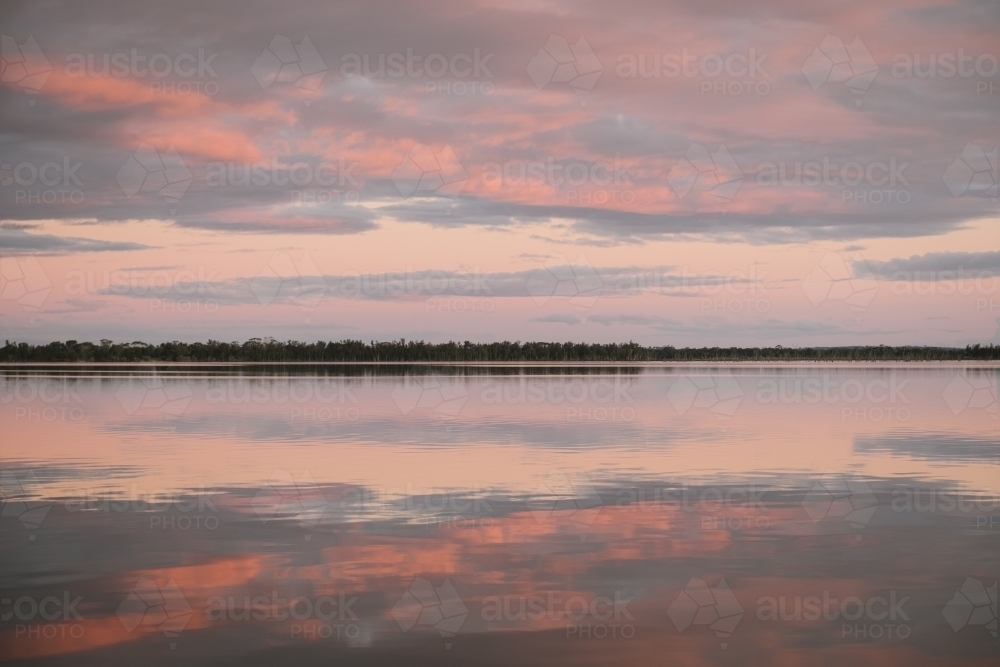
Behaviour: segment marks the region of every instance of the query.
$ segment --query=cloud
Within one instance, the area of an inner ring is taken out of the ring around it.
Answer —
[[[935,252],[922,255],[914,255],[908,258],[899,258],[883,261],[866,260],[865,264],[873,275],[889,279],[904,280],[918,279],[931,281],[980,276],[984,274],[997,275],[1000,271],[1000,250],[986,252]]]
[[[551,314],[532,319],[536,322],[551,323],[561,323],[571,325],[581,324],[584,321],[580,318],[570,314]]]
[[[535,268],[506,272],[484,272],[476,268],[465,270],[448,269],[390,272],[329,274],[307,273],[295,274],[301,289],[309,292],[313,300],[338,299],[391,302],[416,301],[438,297],[503,298],[534,298],[540,296],[534,282],[548,276],[574,275],[585,269],[586,291],[595,297],[613,299],[650,294],[674,297],[691,297],[714,294],[727,287],[742,290],[763,289],[764,272],[758,276],[693,273],[682,267],[589,267],[581,257],[577,264],[541,263]],[[180,281],[158,289],[157,296],[161,298],[185,299],[194,294],[205,294],[221,304],[256,303],[259,299],[255,294],[274,294],[267,302],[296,302],[302,295],[287,291],[287,277],[263,275],[246,276],[214,281],[190,282]],[[147,298],[147,293],[130,290],[125,286],[107,286],[99,294]]]
[[[0,250],[7,254],[67,254],[89,252],[126,251],[147,249],[153,247],[144,244],[133,242],[95,240],[75,237],[64,237],[48,234],[30,234],[19,226],[5,226],[0,229]]]
[[[666,318],[643,315],[630,315],[626,314],[612,315],[605,315],[595,314],[588,319],[603,325],[608,326],[619,324],[643,326],[650,326],[661,328],[679,325],[679,322]]]
[[[774,318],[746,321],[706,318],[694,321],[686,321],[660,316],[640,314],[593,314],[587,320],[607,326],[637,326],[646,327],[661,334],[670,334],[688,337],[708,345],[746,345],[745,341],[752,340],[757,344],[769,344],[774,341],[792,338],[801,340],[802,344],[809,345],[808,340],[822,337],[843,336],[856,336],[860,333],[880,337],[904,332],[899,330],[889,330],[871,329],[864,331],[848,329],[834,323],[813,321],[804,319],[784,320]]]
[[[68,298],[63,301],[50,307],[44,307],[40,312],[49,315],[76,314],[90,312],[96,312],[106,309],[106,304],[100,301],[77,298]]]
[[[281,217],[277,216],[257,215],[257,219],[248,219],[228,221],[200,217],[176,219],[175,224],[179,227],[238,233],[275,234],[331,234],[335,235],[356,234],[375,229],[377,225],[367,216],[360,215],[352,217],[296,216]],[[255,217],[253,213],[247,211],[247,218]]]
[[[748,211],[737,214],[719,211],[694,212],[678,211],[655,213],[616,208],[513,202],[466,195],[445,201],[431,202],[420,201],[388,202],[378,210],[401,221],[421,222],[440,227],[480,226],[501,227],[546,223],[554,220],[567,221],[575,232],[630,242],[667,238],[683,235],[696,235],[720,241],[784,244],[824,240],[846,241],[869,238],[905,238],[939,234],[957,228],[974,216],[969,211],[930,209],[863,210],[859,212],[813,211],[791,211],[782,206],[775,210]]]
[[[899,433],[876,436],[859,436],[855,438],[854,451],[869,453],[886,453],[904,455],[919,459],[946,461],[963,461],[1000,462],[1000,446],[995,439],[986,437],[973,437],[952,433],[933,433],[917,435],[910,433]]]
[[[760,244],[941,234],[996,211],[974,197],[953,198],[941,181],[942,172],[968,141],[982,141],[995,120],[988,105],[970,105],[956,118],[953,97],[940,89],[960,81],[902,79],[883,71],[866,93],[863,111],[837,96],[833,86],[814,91],[799,70],[825,34],[863,34],[888,54],[961,43],[970,52],[988,53],[996,18],[971,1],[948,7],[946,28],[932,28],[925,15],[898,7],[893,31],[885,28],[891,8],[854,13],[770,3],[751,11],[732,1],[709,2],[729,16],[754,16],[755,22],[734,35],[702,3],[680,0],[654,7],[637,0],[626,10],[583,4],[568,12],[550,7],[480,6],[472,13],[458,13],[447,3],[436,0],[388,12],[385,4],[299,3],[294,11],[260,2],[221,1],[211,9],[182,2],[178,11],[146,10],[159,31],[152,35],[132,19],[121,0],[102,0],[82,14],[71,2],[55,2],[44,15],[25,6],[10,9],[7,30],[34,35],[54,70],[32,99],[40,113],[19,113],[17,86],[0,86],[5,161],[37,164],[52,158],[80,160],[83,201],[47,207],[53,218],[89,216],[108,222],[147,216],[156,197],[126,199],[114,177],[140,143],[163,151],[174,145],[195,178],[171,217],[184,227],[255,233],[357,234],[376,227],[374,213],[337,204],[287,213],[295,188],[203,188],[206,163],[356,161],[359,186],[334,188],[358,190],[361,200],[400,220],[443,226],[509,226],[567,221],[594,246],[691,234]],[[664,30],[692,54],[740,54],[750,46],[765,57],[765,95],[725,96],[703,88],[705,83],[749,83],[737,77],[683,76],[626,77],[615,72],[620,55],[662,57]],[[871,203],[872,187],[762,187],[754,181],[761,165],[830,160],[839,165],[893,160],[908,163],[906,202]],[[747,178],[725,211],[696,197],[676,198],[664,180],[693,143],[724,147]],[[416,144],[453,149],[471,178],[462,196],[446,201],[400,200],[389,178]],[[537,87],[526,67],[552,35],[584,35],[604,71],[582,107],[569,85]],[[569,188],[562,184],[485,186],[481,177],[484,164],[622,162],[630,175],[624,185]],[[304,93],[293,85],[260,87],[252,67],[278,35],[300,45],[307,37],[325,68],[318,90]],[[407,50],[419,56],[485,57],[488,65],[475,75],[380,74],[377,63]],[[203,52],[206,66],[172,68],[159,77],[140,67],[111,75],[101,70],[103,56],[134,51],[145,60],[158,53],[173,59]],[[0,199],[13,220],[37,215],[8,188]],[[457,84],[489,84],[490,93],[454,95]],[[370,72],[344,74],[342,63],[367,58]],[[97,71],[73,72],[80,55],[91,56]],[[234,14],[248,17],[239,34],[225,29]],[[863,189],[863,204],[846,202],[842,195]],[[629,10],[643,13],[642,27],[622,18]],[[814,139],[817,126],[825,130],[821,147]],[[618,197],[598,204],[595,195]]]

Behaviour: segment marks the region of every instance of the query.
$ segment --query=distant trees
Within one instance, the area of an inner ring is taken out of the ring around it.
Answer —
[[[1000,360],[1000,345],[976,345],[959,348],[905,346],[879,346],[788,348],[779,346],[756,348],[702,348],[644,347],[633,342],[605,344],[527,342],[472,343],[468,341],[434,344],[422,341],[373,341],[349,340],[309,343],[253,338],[243,343],[210,340],[203,343],[167,342],[153,345],[142,342],[118,343],[103,338],[99,344],[70,340],[40,345],[6,342],[0,350],[0,363],[29,362],[137,362],[152,361],[175,362],[560,362],[729,361],[868,361]]]

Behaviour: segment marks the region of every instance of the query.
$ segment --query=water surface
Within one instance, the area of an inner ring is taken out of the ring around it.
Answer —
[[[1000,573],[1000,442],[996,367],[969,365],[392,366],[153,365],[141,366],[8,367],[0,372],[3,488],[0,633],[6,658],[32,664],[331,664],[623,664],[994,664],[997,657],[997,578]]]

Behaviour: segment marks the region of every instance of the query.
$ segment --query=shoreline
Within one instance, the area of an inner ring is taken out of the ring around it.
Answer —
[[[295,367],[357,367],[361,366],[384,367],[399,366],[493,368],[572,368],[587,367],[591,368],[614,367],[651,368],[722,366],[785,367],[864,367],[871,368],[905,366],[951,368],[978,367],[1000,369],[1000,360],[882,360],[874,361],[854,360],[729,360],[669,361],[558,361],[528,362],[402,361],[244,361],[224,362],[152,361],[130,362],[0,362],[0,369],[63,368],[101,368],[108,369],[116,367],[131,368],[142,367],[189,368],[260,367],[290,366]]]

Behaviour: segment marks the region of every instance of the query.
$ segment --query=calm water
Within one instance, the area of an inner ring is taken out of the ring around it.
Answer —
[[[997,579],[1000,572],[1000,436],[996,368],[968,366],[785,366],[562,367],[134,367],[8,368],[0,371],[3,485],[0,634],[5,659],[34,664],[97,665],[312,664],[838,664],[997,664]]]

